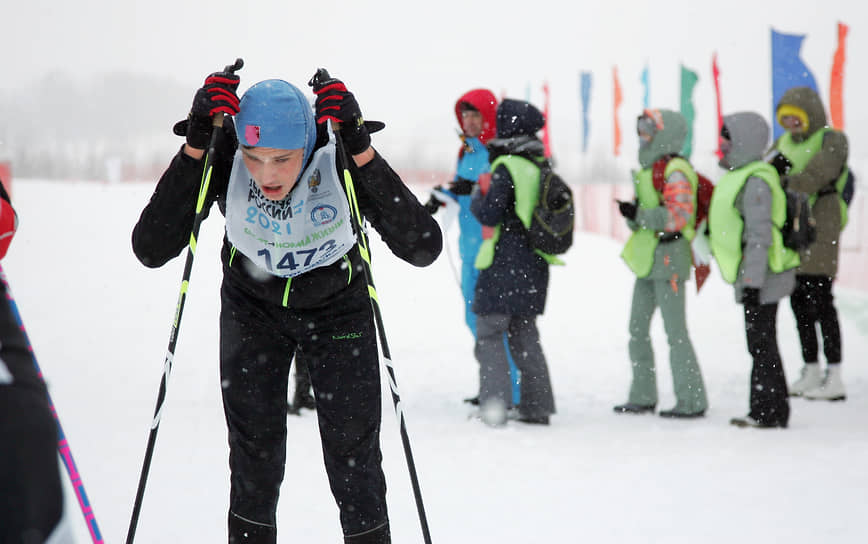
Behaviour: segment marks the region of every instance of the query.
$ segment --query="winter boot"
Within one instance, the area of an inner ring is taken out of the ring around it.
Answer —
[[[624,404],[613,406],[614,412],[621,414],[640,414],[653,413],[656,407],[655,405],[645,405],[628,402]]]
[[[345,536],[344,539],[345,544],[391,544],[390,531],[388,521],[385,524],[377,528],[360,534]]]
[[[842,401],[846,399],[845,391],[841,376],[841,369],[840,364],[828,364],[826,374],[821,384],[814,388],[807,390],[803,393],[803,397],[813,400],[817,400]]]
[[[744,428],[748,427],[765,429],[778,428],[787,428],[787,423],[783,422],[763,422],[755,419],[749,415],[749,416],[733,418],[730,420],[730,424],[737,427]]]
[[[802,396],[806,391],[814,389],[822,385],[823,381],[823,376],[818,363],[805,363],[802,369],[800,378],[789,387],[789,396]]]

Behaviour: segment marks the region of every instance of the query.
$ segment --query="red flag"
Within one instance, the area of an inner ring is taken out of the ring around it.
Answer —
[[[833,60],[833,65],[831,73],[830,92],[830,109],[832,125],[835,129],[844,130],[843,100],[843,82],[845,55],[845,43],[849,28],[846,24],[838,22],[838,45]]]
[[[543,85],[542,89],[544,94],[544,114],[545,124],[543,128],[543,135],[544,153],[545,157],[549,158],[552,156],[550,142],[550,126],[549,119],[550,103],[549,86],[547,80]]]
[[[614,126],[614,155],[619,157],[621,142],[621,132],[618,114],[618,110],[621,105],[623,99],[622,90],[618,78],[617,67],[613,67],[614,106],[613,110]]]
[[[712,68],[716,101],[718,125],[716,138],[718,145],[715,153],[720,160],[723,156],[720,143],[720,133],[723,126],[722,105],[720,89],[720,73],[717,61],[717,54],[713,53]]]

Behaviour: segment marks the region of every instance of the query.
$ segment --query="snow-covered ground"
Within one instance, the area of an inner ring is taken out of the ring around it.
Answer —
[[[614,241],[580,232],[563,268],[553,269],[547,313],[538,321],[554,384],[558,412],[549,428],[512,424],[496,430],[468,418],[468,408],[460,399],[475,393],[478,377],[458,289],[447,253],[427,269],[415,269],[393,257],[374,234],[374,273],[434,543],[592,542],[597,543],[867,542],[868,529],[861,517],[868,509],[868,294],[838,289],[848,401],[839,404],[794,400],[789,430],[733,429],[727,419],[747,412],[750,361],[746,353],[741,310],[716,271],[698,296],[691,281],[688,308],[691,332],[712,403],[706,419],[676,422],[653,416],[618,416],[610,407],[625,400],[628,386],[627,326],[632,280]],[[106,542],[122,542],[127,530],[160,379],[183,266],[183,255],[158,271],[146,269],[131,254],[129,234],[151,192],[151,184],[107,185],[16,180],[13,197],[20,216],[20,230],[3,264]],[[222,219],[216,210],[203,227],[136,541],[144,543],[225,542],[228,495],[227,445],[219,392],[217,346]],[[280,542],[340,542],[339,523],[323,469],[315,416],[289,417],[289,452],[278,518]],[[384,395],[383,444],[394,543],[423,542],[396,422],[389,397]],[[785,303],[779,310],[779,341],[790,381],[801,365],[792,312]],[[659,317],[652,323],[660,375],[661,409],[674,404],[665,338]],[[91,541],[69,488],[69,518],[80,543]]]

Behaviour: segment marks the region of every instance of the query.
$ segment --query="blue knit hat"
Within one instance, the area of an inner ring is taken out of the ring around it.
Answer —
[[[260,82],[251,87],[245,92],[240,101],[240,112],[234,117],[239,144],[246,146],[282,149],[304,149],[305,164],[312,153],[316,139],[316,126],[311,105],[301,91],[291,84],[282,80],[273,79]]]

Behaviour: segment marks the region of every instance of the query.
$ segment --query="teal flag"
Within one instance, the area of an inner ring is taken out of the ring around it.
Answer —
[[[682,152],[683,157],[689,159],[692,153],[693,128],[695,112],[692,100],[692,96],[694,88],[698,80],[697,74],[682,65],[681,68],[681,99],[680,110],[687,123],[687,135]]]

